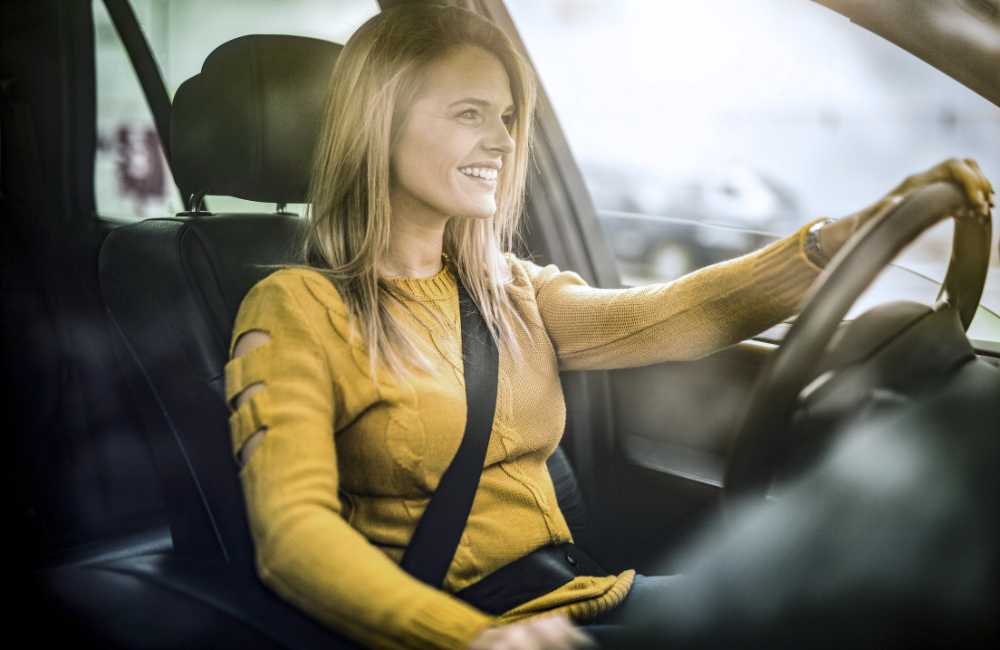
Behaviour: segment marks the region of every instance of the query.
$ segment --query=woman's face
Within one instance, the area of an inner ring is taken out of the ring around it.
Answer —
[[[507,130],[514,108],[508,75],[499,60],[479,47],[465,47],[433,63],[421,94],[411,107],[391,159],[391,199],[394,218],[414,218],[429,224],[454,216],[466,218],[490,218],[496,211],[497,176],[516,145]]]

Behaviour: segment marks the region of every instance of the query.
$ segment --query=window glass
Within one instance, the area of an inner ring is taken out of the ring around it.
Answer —
[[[181,199],[174,185],[148,105],[124,48],[102,2],[96,0],[92,3],[94,9],[97,121],[97,150],[95,156],[95,195],[97,211],[102,218],[126,221],[151,217],[173,215],[183,209]]]
[[[1000,187],[1000,109],[922,61],[822,6],[803,0],[505,0],[587,181],[626,285],[670,280],[690,270],[747,252],[820,217],[842,217],[871,204],[908,176],[950,157],[975,158],[994,185]],[[946,222],[925,235],[897,260],[897,264],[940,282],[949,258],[951,225]],[[897,268],[885,273],[857,307],[899,299],[934,300],[935,284]],[[1000,312],[1000,264],[994,251],[983,305]],[[995,324],[974,330],[999,340]]]
[[[379,11],[377,0],[130,0],[155,56],[171,98],[182,82],[199,73],[206,56],[220,44],[242,35],[258,33],[275,33],[309,36],[342,44],[366,20]],[[128,58],[101,0],[94,0],[98,86],[98,147],[95,176],[98,213],[106,218],[129,219],[171,215],[182,210],[180,198],[170,176],[149,110]],[[226,197],[209,197],[206,202],[214,212],[271,212],[276,206]],[[302,206],[288,206],[291,211],[300,211]]]

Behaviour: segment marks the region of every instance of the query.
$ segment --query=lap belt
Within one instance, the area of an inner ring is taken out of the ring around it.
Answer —
[[[553,591],[579,576],[603,576],[608,574],[596,562],[571,543],[542,547],[490,574],[481,580],[457,592],[455,596],[489,614],[498,615]]]
[[[496,343],[478,307],[459,279],[458,288],[467,412],[467,422],[458,451],[443,476],[415,530],[401,562],[401,567],[416,578],[436,588],[441,587],[465,529],[482,473],[496,409],[499,354]],[[487,613],[499,614],[554,590],[578,576],[602,576],[608,573],[572,544],[560,544],[540,548],[496,571],[454,595]]]

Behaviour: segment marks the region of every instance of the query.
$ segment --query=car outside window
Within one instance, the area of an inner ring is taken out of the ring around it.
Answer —
[[[874,202],[908,175],[951,157],[975,158],[995,186],[1000,186],[1000,109],[924,62],[826,8],[807,0],[506,0],[506,4],[526,46],[586,180],[626,285],[671,280],[696,268],[743,254],[818,218],[845,216]],[[852,315],[882,301],[906,299],[933,303],[950,254],[951,222],[928,232],[896,261],[857,304]],[[969,336],[1000,342],[1000,319],[981,308]],[[983,306],[1000,312],[1000,264],[994,251]]]
[[[173,183],[150,112],[129,60],[102,1],[93,1],[97,74],[98,146],[95,163],[95,185],[98,214],[107,220],[124,221],[173,215],[183,210],[181,199]],[[380,10],[375,0],[130,0],[159,66],[170,97],[183,82],[198,73],[204,60],[217,46],[241,35],[275,33],[308,36],[343,44],[360,25]],[[206,204],[214,212],[272,212],[276,206],[226,197],[208,197]],[[287,206],[290,211],[300,211],[302,206]]]

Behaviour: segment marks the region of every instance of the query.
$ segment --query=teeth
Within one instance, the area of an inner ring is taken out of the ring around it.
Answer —
[[[487,168],[478,168],[468,167],[466,168],[459,168],[460,173],[474,177],[482,178],[485,180],[496,180],[499,170]]]

